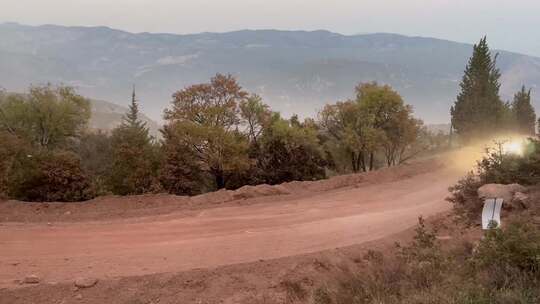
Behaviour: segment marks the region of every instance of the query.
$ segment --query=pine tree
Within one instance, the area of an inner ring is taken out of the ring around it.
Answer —
[[[155,190],[157,183],[157,175],[158,161],[157,151],[145,122],[140,119],[140,114],[134,88],[132,95],[132,99],[128,111],[124,116],[122,124],[113,130],[111,138],[112,152],[112,163],[107,181],[108,187],[113,193],[121,195],[140,194]]]
[[[516,128],[519,133],[529,135],[535,135],[535,130],[536,116],[535,111],[531,103],[531,90],[526,90],[525,86],[522,86],[521,90],[514,95],[514,99],[512,105],[512,111],[514,115],[516,122]]]
[[[136,97],[135,86],[133,88],[131,104],[130,103],[128,111],[123,118],[123,125],[141,130],[141,131],[146,130],[146,132],[148,132],[148,128],[146,126],[146,122],[144,122],[139,118],[140,114],[138,102]]]
[[[483,37],[478,44],[474,45],[473,54],[466,67],[463,78],[460,85],[461,90],[454,105],[451,109],[452,124],[458,134],[466,141],[476,137],[487,135],[495,131],[503,125],[507,108],[500,98],[499,93],[500,86],[499,79],[501,75],[496,66],[496,61],[497,55],[492,57],[488,46],[486,37]]]

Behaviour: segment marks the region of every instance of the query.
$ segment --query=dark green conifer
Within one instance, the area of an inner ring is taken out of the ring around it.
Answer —
[[[499,70],[496,66],[496,61],[497,55],[492,57],[488,46],[486,37],[483,37],[478,44],[474,45],[473,54],[466,67],[464,75],[460,85],[461,90],[454,105],[451,109],[451,114],[452,124],[456,132],[466,141],[473,138],[487,135],[501,128],[505,123],[507,110],[505,105],[501,100],[499,96],[499,90],[500,86],[499,79],[501,75]]]
[[[138,102],[136,97],[135,86],[133,88],[131,104],[129,105],[129,109],[128,111],[125,115],[123,119],[123,125],[126,126],[135,128],[141,130],[146,130],[146,133],[148,133],[148,129],[146,126],[146,122],[144,122],[139,118],[140,114]]]
[[[512,105],[512,111],[514,115],[516,122],[516,128],[519,133],[527,135],[535,135],[535,130],[536,116],[535,111],[531,103],[531,90],[526,90],[525,86],[522,86],[521,90],[514,95],[514,99]]]
[[[112,163],[108,178],[108,188],[115,194],[123,195],[140,194],[156,190],[158,161],[157,148],[154,143],[145,122],[140,119],[140,114],[134,88],[132,95],[132,99],[128,111],[124,116],[122,124],[113,130],[111,138],[112,148]]]

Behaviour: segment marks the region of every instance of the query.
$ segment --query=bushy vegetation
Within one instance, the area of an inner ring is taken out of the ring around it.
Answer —
[[[538,303],[540,299],[540,291],[538,287],[540,282],[540,227],[529,223],[524,219],[516,220],[510,223],[503,229],[496,229],[489,232],[476,246],[468,242],[464,242],[454,247],[446,249],[436,240],[435,233],[428,229],[421,218],[413,243],[406,246],[398,246],[396,254],[384,254],[380,252],[370,251],[362,258],[360,271],[348,274],[334,285],[316,290],[313,295],[313,302],[318,304],[381,303],[501,303]]]
[[[248,95],[231,76],[217,75],[210,83],[191,86],[175,93],[171,108],[165,111],[166,126],[168,132],[178,132],[174,137],[167,137],[166,139],[174,138],[179,141],[167,142],[166,145],[182,145],[182,150],[187,152],[187,156],[195,159],[200,172],[212,179],[215,188],[220,189],[226,187],[235,173],[245,170],[249,167],[249,158],[247,154],[248,144],[247,140],[240,131],[239,103],[247,99]]]
[[[174,194],[190,194],[224,188],[233,189],[248,184],[254,185],[262,183],[275,184],[295,180],[313,180],[325,178],[328,170],[340,173],[374,170],[381,167],[399,164],[412,156],[411,149],[421,136],[431,139],[431,134],[421,132],[421,123],[412,117],[412,109],[404,104],[400,96],[388,86],[380,86],[373,83],[358,86],[357,100],[346,102],[350,106],[341,112],[331,112],[339,106],[329,106],[321,112],[321,119],[317,121],[308,118],[301,122],[297,115],[285,120],[278,112],[272,112],[259,96],[248,93],[230,76],[218,74],[208,83],[191,86],[175,93],[171,107],[165,111],[166,124],[163,129],[163,149],[165,153],[161,176],[163,187]],[[342,116],[352,117],[345,128]],[[344,162],[349,166],[336,166]],[[427,139],[423,142],[434,142]]]
[[[18,138],[10,133],[6,132],[0,132],[0,142],[2,143],[0,146],[0,199],[8,196],[8,176],[14,164],[15,160],[18,155],[23,154],[25,150],[27,150],[23,142]]]
[[[38,148],[51,150],[65,148],[74,143],[74,141],[82,135],[86,128],[90,115],[90,104],[88,100],[78,94],[72,89],[68,87],[47,85],[40,87],[30,87],[28,94],[1,94],[0,109],[0,125],[2,130]]]
[[[478,162],[475,170],[462,179],[455,185],[449,188],[451,194],[447,200],[453,204],[454,211],[460,220],[467,223],[472,223],[477,220],[483,206],[482,202],[478,197],[478,189],[485,184],[511,184],[516,183],[527,186],[532,185],[537,185],[540,181],[540,141],[535,138],[529,138],[523,144],[523,154],[517,154],[505,152],[502,142],[495,142],[493,148],[488,148],[484,157]]]
[[[458,181],[457,184],[449,188],[450,196],[446,199],[453,204],[453,208],[455,213],[460,220],[467,223],[471,223],[478,219],[478,217],[483,207],[482,201],[478,197],[478,189],[483,185],[479,178],[471,172],[465,177]]]
[[[360,84],[356,89],[356,99],[325,106],[319,115],[323,134],[328,138],[326,142],[329,153],[333,158],[333,162],[341,165],[342,170],[351,170],[352,172],[369,171],[381,166],[381,162],[386,165],[390,166],[402,163],[418,152],[414,150],[414,143],[418,142],[422,123],[418,120],[412,117],[412,108],[404,103],[400,95],[388,86],[380,86],[376,83]]]
[[[90,113],[89,101],[76,93],[70,88],[47,85],[42,87],[31,87],[27,94],[0,94],[0,138],[2,142],[0,152],[3,156],[0,160],[0,189],[10,197],[23,200],[36,201],[76,201],[85,200],[93,197],[93,188],[86,173],[82,168],[79,157],[71,151],[85,132]]]
[[[478,173],[479,177],[483,183],[501,183],[503,184],[518,183],[525,185],[533,185],[540,182],[540,141],[536,138],[529,138],[523,145],[523,155],[504,152],[503,143],[496,143],[494,148],[488,149],[487,154],[478,164]]]
[[[92,198],[94,195],[90,180],[87,175],[82,169],[78,156],[73,153],[65,151],[50,151],[44,150],[36,153],[27,155],[21,154],[17,155],[13,161],[12,168],[9,172],[7,178],[7,192],[10,197],[21,200],[28,201],[62,201],[69,202],[86,200]]]
[[[259,142],[258,150],[254,152],[257,157],[255,169],[258,174],[257,178],[260,183],[277,184],[282,182],[295,180],[300,181],[321,179],[325,177],[325,167],[326,163],[323,150],[319,142],[317,129],[313,122],[309,120],[301,123],[293,117],[290,121],[283,119],[276,114],[274,116],[266,128]]]
[[[80,157],[83,170],[87,173],[92,183],[97,195],[104,195],[108,193],[107,184],[107,173],[110,172],[112,163],[112,146],[110,138],[107,134],[101,131],[95,132],[87,132],[81,137],[78,145],[76,146],[75,151]]]
[[[0,138],[4,144],[0,148],[0,196],[35,201],[77,201],[108,194],[132,195],[165,191],[179,195],[191,195],[224,188],[233,189],[246,185],[275,184],[296,180],[318,180],[332,174],[374,170],[381,167],[397,165],[423,151],[436,150],[447,144],[445,136],[431,134],[424,129],[421,122],[412,117],[412,108],[404,103],[401,97],[388,86],[381,86],[375,83],[362,84],[357,87],[355,99],[327,106],[319,115],[319,120],[308,118],[301,120],[295,115],[288,119],[273,111],[258,96],[245,91],[233,76],[218,74],[207,83],[189,86],[175,93],[170,108],[165,110],[165,123],[160,140],[153,138],[141,119],[134,89],[130,107],[121,124],[109,133],[86,129],[91,111],[89,101],[68,87],[49,85],[31,88],[26,94],[0,94]],[[36,183],[41,183],[39,188],[29,189]],[[59,174],[60,167],[65,171],[63,176]]]
[[[190,149],[185,144],[177,144],[182,142],[178,137],[181,133],[172,126],[165,126],[162,131],[163,137],[162,151],[163,155],[163,163],[160,172],[160,180],[163,187],[168,193],[179,195],[192,195],[199,194],[203,191],[208,188],[205,184],[206,178],[199,168],[200,164]]]

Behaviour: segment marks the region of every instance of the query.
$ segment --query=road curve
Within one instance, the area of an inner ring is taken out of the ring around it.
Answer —
[[[458,179],[456,172],[439,169],[433,172],[416,175],[399,181],[371,184],[323,192],[299,198],[280,196],[268,198],[268,202],[246,206],[221,207],[203,210],[192,216],[154,216],[129,220],[115,220],[96,222],[41,224],[27,224],[13,223],[0,226],[0,287],[15,287],[13,282],[30,274],[37,274],[46,282],[66,282],[82,276],[104,279],[155,273],[172,272],[283,257],[357,244],[378,239],[404,230],[414,225],[420,215],[427,216],[449,210],[450,205],[444,202],[448,187]]]

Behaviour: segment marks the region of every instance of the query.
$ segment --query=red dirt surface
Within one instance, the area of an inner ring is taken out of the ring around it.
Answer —
[[[95,296],[78,299],[84,303],[103,303],[104,288],[111,288],[120,282],[135,288],[142,280],[146,286],[167,285],[171,278],[185,280],[184,284],[196,284],[188,290],[209,290],[204,277],[212,277],[213,270],[201,271],[192,269],[219,267],[223,269],[239,263],[256,263],[246,267],[254,271],[280,273],[279,269],[267,270],[259,260],[278,259],[267,265],[271,268],[291,260],[303,264],[306,257],[320,256],[316,252],[389,238],[414,226],[420,215],[427,217],[449,210],[450,204],[444,202],[448,186],[454,184],[461,173],[446,168],[436,159],[364,174],[337,177],[325,181],[288,183],[277,187],[261,186],[231,191],[222,191],[192,198],[163,195],[120,198],[108,197],[78,204],[53,203],[46,206],[10,201],[0,203],[0,288],[0,303],[9,297],[11,303],[34,303],[21,301],[29,296],[38,303],[73,303],[72,282],[79,277],[99,278],[100,283],[87,293]],[[37,287],[21,288],[16,282],[33,273],[42,279],[42,284]],[[272,279],[270,273],[267,282],[259,282],[265,275],[253,273],[251,280],[247,274],[240,276],[251,284],[267,285]],[[127,304],[136,291],[122,290],[124,300]],[[44,298],[47,290],[59,298],[53,302]],[[231,303],[238,303],[234,299],[235,294],[230,294]],[[232,272],[225,277],[229,280],[235,276]],[[159,296],[155,289],[147,294]],[[107,289],[109,295],[114,296],[114,290]],[[191,281],[189,273],[199,281]],[[159,303],[148,300],[140,303]],[[189,303],[194,299],[183,297]]]

